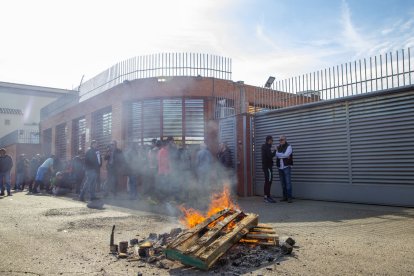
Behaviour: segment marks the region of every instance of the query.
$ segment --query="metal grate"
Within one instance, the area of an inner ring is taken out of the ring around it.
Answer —
[[[43,141],[42,145],[43,153],[45,156],[50,156],[52,153],[52,128],[48,128],[50,129],[45,129],[43,132]]]
[[[135,142],[139,142],[137,143],[142,144],[143,132],[142,111],[143,113],[142,102],[140,101],[138,102],[133,102],[129,104],[129,114],[128,119],[129,117],[129,122],[127,132],[127,139],[128,143]]]
[[[112,108],[108,107],[97,111],[92,114],[92,137],[91,135],[92,140],[96,140],[98,144],[98,148],[101,152],[105,152],[107,147],[112,139]]]
[[[275,142],[280,134],[287,135],[288,142],[292,144],[294,153],[294,163],[292,177],[296,196],[311,199],[344,201],[366,203],[414,206],[414,139],[414,129],[412,119],[414,115],[414,104],[413,87],[396,89],[334,101],[328,101],[299,108],[283,109],[255,116],[254,146],[256,173],[256,190],[259,195],[263,193],[264,176],[262,172],[260,147],[264,142],[266,135],[274,135]],[[272,185],[273,193],[281,195],[280,184]],[[273,183],[280,183],[276,175]]]
[[[66,123],[62,123],[62,124],[56,126],[55,131],[55,153],[56,157],[62,161],[66,161],[66,152],[67,146],[66,148],[67,130]]]
[[[184,135],[186,144],[194,144],[194,143],[198,144],[204,141],[205,126],[204,113],[204,99],[185,99],[185,131]]]
[[[72,156],[76,156],[78,155],[82,157],[85,155],[86,147],[86,119],[84,117],[73,120],[72,127]]]
[[[163,100],[163,136],[165,137],[172,136],[176,142],[180,143],[182,141],[183,133],[183,102],[181,98],[177,99],[167,99]]]
[[[144,143],[150,143],[153,138],[160,139],[161,135],[161,116],[162,112],[161,107],[161,100],[157,99],[158,100],[147,100],[143,101],[143,131]]]
[[[149,100],[133,102],[127,105],[129,110],[127,135],[126,140],[129,142],[136,142],[148,144],[154,139],[164,139],[169,136],[172,136],[176,142],[189,144],[194,143],[198,144],[204,140],[204,100],[200,99],[194,99],[172,98],[174,99],[156,100]]]

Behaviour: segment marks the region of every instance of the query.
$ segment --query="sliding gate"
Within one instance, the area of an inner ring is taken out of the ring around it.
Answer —
[[[405,206],[414,206],[414,87],[403,88],[355,96],[339,100],[329,101],[289,108],[261,114],[256,114],[255,119],[254,147],[255,169],[255,193],[262,195],[264,180],[261,165],[260,146],[264,143],[266,135],[273,135],[276,144],[280,135],[285,134],[288,142],[292,145],[294,154],[294,165],[292,171],[293,192],[295,197],[310,199]],[[271,193],[281,197],[280,183],[276,167]]]

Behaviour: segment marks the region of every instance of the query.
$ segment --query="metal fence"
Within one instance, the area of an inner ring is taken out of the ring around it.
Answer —
[[[40,143],[40,139],[39,130],[37,129],[18,129],[4,136],[0,139],[0,147],[4,147],[15,144],[38,144]]]
[[[118,63],[91,79],[80,85],[77,89],[80,95],[80,101],[83,101],[126,81],[145,78],[158,77],[189,76],[211,77],[215,78],[231,80],[232,70],[232,63],[231,59],[214,55],[191,53],[160,53],[150,55],[135,57]]]
[[[372,92],[407,86],[414,84],[414,69],[413,67],[414,59],[411,52],[411,47],[394,52],[390,52],[372,57],[363,59],[334,66],[306,74],[274,82],[270,88],[260,88],[255,91],[254,99],[254,106],[257,111],[281,108],[295,105],[299,105],[311,102],[335,99]]]

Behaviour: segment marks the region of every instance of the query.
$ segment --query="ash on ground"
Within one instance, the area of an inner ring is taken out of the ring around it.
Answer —
[[[278,264],[286,258],[286,256],[291,254],[295,243],[296,242],[290,237],[281,242],[280,246],[269,246],[240,243],[234,245],[221,257],[217,261],[208,271],[223,275],[234,275],[243,274],[271,264]],[[176,239],[183,230],[180,228],[173,228],[170,233],[166,233],[160,234],[152,233],[146,238],[141,240],[133,239],[129,241],[129,246],[126,253],[116,253],[117,257],[125,259],[128,262],[138,262],[137,267],[143,267],[150,266],[167,270],[172,269],[176,270],[183,266],[182,264],[177,261],[168,260],[163,253],[169,243]]]

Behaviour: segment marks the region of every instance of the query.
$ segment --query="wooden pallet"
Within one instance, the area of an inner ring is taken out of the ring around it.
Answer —
[[[227,250],[249,232],[249,230],[258,225],[258,215],[254,214],[245,214],[240,211],[225,209],[208,218],[203,222],[188,230],[179,235],[175,240],[168,244],[165,253],[167,258],[173,260],[177,260],[184,264],[196,267],[207,271]],[[228,225],[234,225],[230,230]]]
[[[258,224],[258,225],[250,229],[249,233],[239,241],[240,243],[255,244],[271,246],[279,246],[279,237],[274,230],[270,225],[262,224]]]

